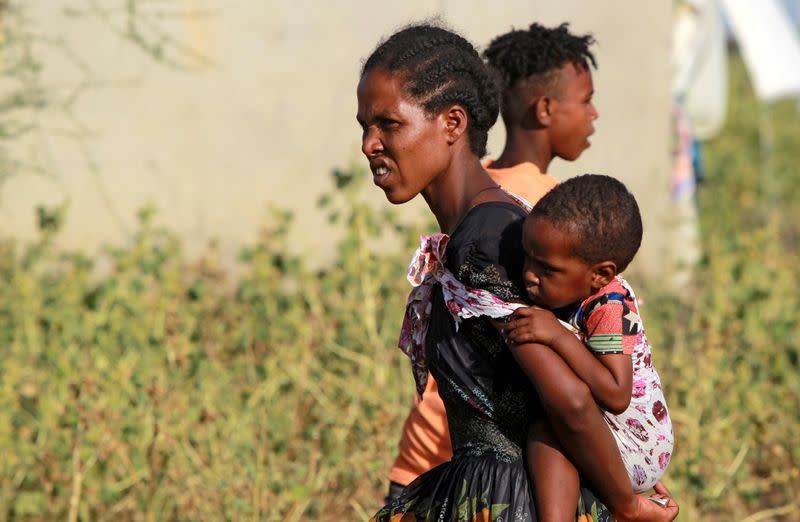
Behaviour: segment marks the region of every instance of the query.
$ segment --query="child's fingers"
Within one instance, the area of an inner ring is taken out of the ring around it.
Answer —
[[[537,338],[534,334],[534,332],[526,328],[521,327],[515,329],[507,334],[506,340],[514,344],[520,344],[537,342]]]
[[[517,318],[511,317],[508,321],[503,324],[501,333],[507,335],[518,330],[526,325],[528,320],[524,318]]]
[[[535,307],[522,307],[524,308],[519,308],[513,311],[509,318],[510,319],[520,318],[524,317],[528,317],[535,313]]]
[[[507,322],[509,323],[504,324],[500,332],[506,342],[509,346],[513,346],[514,344],[518,344],[523,342],[520,336],[520,329],[518,329],[516,324],[512,321]]]

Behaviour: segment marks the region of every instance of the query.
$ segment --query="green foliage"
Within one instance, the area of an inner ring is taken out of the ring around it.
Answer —
[[[752,94],[741,61],[731,60],[731,103],[724,132],[705,148],[708,177],[698,192],[704,255],[695,284],[684,297],[651,295],[645,313],[650,335],[660,355],[657,359],[675,424],[676,450],[666,478],[681,505],[683,520],[799,520],[798,492],[800,488],[800,449],[796,441],[800,418],[800,388],[797,338],[800,330],[797,268],[800,200],[795,188],[800,182],[796,163],[800,142],[797,106],[792,101],[760,108]]]
[[[402,275],[420,230],[400,224],[390,212],[374,210],[359,197],[364,173],[352,170],[334,174],[335,191],[320,197],[320,207],[343,232],[331,267],[317,272],[288,250],[291,214],[276,208],[261,231],[260,240],[242,252],[238,280],[227,280],[212,246],[200,260],[186,260],[176,237],[160,226],[153,208],[141,211],[138,232],[129,245],[110,248],[94,258],[53,247],[65,209],[40,209],[41,238],[28,246],[0,240],[0,388],[0,520],[363,520],[376,509],[387,487],[386,475],[414,389],[408,363],[395,346],[408,286]],[[644,315],[675,423],[677,449],[665,480],[681,503],[683,520],[761,520],[798,518],[800,401],[797,276],[798,214],[798,172],[791,163],[800,147],[796,108],[788,104],[757,110],[738,61],[734,61],[732,108],[725,133],[706,147],[708,179],[699,192],[705,257],[689,296],[677,296],[647,288]],[[767,141],[759,142],[758,128],[769,130]]]
[[[58,251],[52,246],[64,209],[39,209],[41,240],[25,247],[7,240],[0,243],[0,335],[5,351],[0,370],[0,519],[212,520],[250,518],[263,520],[352,517],[374,509],[396,442],[396,428],[414,392],[407,363],[395,348],[406,288],[404,262],[413,245],[414,229],[397,224],[393,237],[386,238],[386,223],[396,223],[391,213],[375,211],[357,199],[358,178],[351,176],[335,195],[326,196],[330,213],[335,206],[346,226],[334,267],[315,273],[288,250],[290,214],[275,209],[256,244],[241,252],[242,275],[235,285],[225,279],[212,248],[200,261],[187,262],[174,235],[157,226],[153,208],[141,211],[139,231],[129,246],[109,248],[98,259]],[[384,256],[370,248],[379,237],[393,245]]]

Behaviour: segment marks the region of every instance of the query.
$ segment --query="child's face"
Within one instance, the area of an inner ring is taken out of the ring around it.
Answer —
[[[360,80],[357,91],[358,103],[357,119],[362,128],[362,151],[369,161],[374,183],[383,190],[391,203],[400,204],[412,199],[431,183],[447,167],[449,160],[449,148],[447,144],[446,124],[442,115],[428,115],[422,106],[404,93],[401,78],[381,69],[374,69],[367,72]]]
[[[574,255],[574,240],[544,218],[529,217],[525,222],[523,233],[523,246],[525,253],[525,262],[523,272],[523,278],[529,297],[535,304],[544,308],[555,309],[578,303],[593,294],[594,271],[592,265]]]
[[[559,94],[553,97],[550,130],[550,142],[556,156],[568,161],[573,161],[579,157],[584,150],[590,146],[589,138],[594,132],[593,122],[599,117],[592,101],[594,91],[591,72],[585,68],[568,63],[560,70],[559,87]]]

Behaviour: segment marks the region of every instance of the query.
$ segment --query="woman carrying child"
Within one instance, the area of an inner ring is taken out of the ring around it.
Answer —
[[[489,317],[478,316],[454,322],[453,305],[440,284],[432,287],[426,338],[415,362],[436,379],[447,411],[453,446],[453,459],[416,479],[394,502],[377,512],[375,520],[537,520],[523,455],[529,424],[546,416],[557,439],[591,489],[582,485],[575,517],[591,515],[595,519],[672,521],[677,515],[677,505],[664,494],[670,504],[665,508],[635,495],[607,424],[603,420],[589,389],[554,351],[522,345],[509,348]],[[438,243],[445,262],[437,268],[439,275],[451,275],[467,287],[485,290],[506,302],[524,301],[522,231],[526,211],[500,189],[481,166],[488,131],[498,117],[498,89],[471,43],[442,28],[423,25],[406,28],[379,45],[364,65],[358,88],[358,121],[362,128],[362,150],[368,159],[375,184],[381,188],[390,202],[400,205],[422,194],[448,240]],[[424,377],[417,383],[424,390]]]

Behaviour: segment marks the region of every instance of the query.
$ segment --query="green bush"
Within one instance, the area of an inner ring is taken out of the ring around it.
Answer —
[[[219,268],[213,249],[199,261],[187,262],[174,235],[156,226],[152,209],[141,212],[139,230],[129,247],[108,249],[98,260],[55,250],[52,243],[61,220],[60,213],[40,210],[41,240],[26,247],[7,240],[0,244],[0,335],[6,348],[0,371],[0,515],[2,519],[162,520],[281,519],[290,520],[362,517],[375,506],[396,441],[397,427],[413,391],[413,382],[396,344],[407,284],[402,277],[404,261],[416,240],[412,228],[395,226],[391,255],[375,255],[369,247],[394,219],[389,212],[375,212],[355,198],[356,183],[339,173],[339,193],[321,198],[333,218],[338,214],[347,232],[338,247],[336,267],[315,273],[287,251],[289,214],[275,210],[258,243],[241,253],[242,275],[234,286]]]
[[[290,215],[277,209],[263,229],[261,239],[242,253],[238,280],[228,281],[212,247],[200,260],[186,260],[174,235],[159,226],[152,210],[141,211],[139,232],[128,246],[110,248],[94,258],[53,248],[63,210],[40,211],[41,239],[25,246],[7,239],[0,242],[0,340],[5,350],[0,366],[0,520],[365,520],[381,501],[401,425],[414,391],[408,363],[395,346],[408,286],[402,275],[420,229],[398,225],[391,214],[373,210],[357,197],[360,174],[338,172],[335,177],[338,190],[319,201],[344,232],[332,268],[316,272],[287,250]],[[733,62],[732,108],[725,133],[706,147],[708,178],[699,194],[705,255],[692,288],[683,296],[644,288],[646,320],[675,423],[676,452],[665,480],[682,505],[683,520],[797,520],[800,450],[796,442],[800,420],[797,297],[798,173],[792,162],[800,145],[796,109],[788,104],[757,110],[738,61]],[[390,247],[376,253],[373,246],[377,238]],[[769,140],[759,141],[759,126]]]
[[[684,296],[649,302],[646,312],[648,328],[658,332],[656,349],[667,353],[658,360],[676,426],[676,453],[666,478],[681,503],[684,520],[800,520],[800,450],[796,435],[800,426],[799,336],[800,332],[797,259],[800,234],[800,193],[795,189],[800,183],[796,162],[800,148],[800,131],[797,102],[784,102],[767,107],[756,103],[740,59],[730,61],[731,100],[724,132],[705,147],[708,178],[699,189],[699,207],[704,256],[693,287]]]

